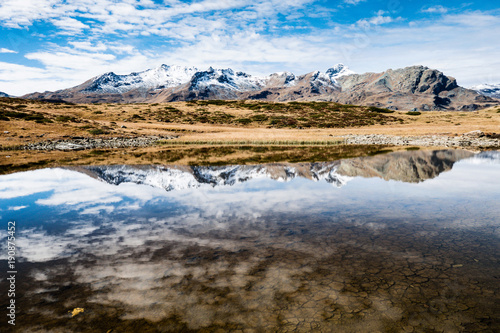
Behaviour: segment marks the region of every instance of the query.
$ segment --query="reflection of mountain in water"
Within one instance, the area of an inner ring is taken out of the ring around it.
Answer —
[[[289,164],[284,163],[257,165],[205,166],[92,166],[79,169],[108,183],[117,185],[128,182],[147,185],[164,189],[168,191],[205,186],[229,186],[247,181],[252,179],[265,178],[286,182],[299,177],[317,181],[325,181],[337,187],[341,187],[354,177],[377,177],[407,182],[418,182],[436,177],[442,172],[450,170],[454,163],[462,159],[474,156],[471,152],[456,150],[443,150],[441,151],[418,151],[398,152],[370,157],[348,159],[330,162]]]
[[[442,150],[438,151],[418,151],[398,152],[370,157],[365,157],[339,161],[338,173],[353,177],[359,176],[364,177],[379,177],[388,180],[396,180],[406,182],[419,182],[437,177],[440,173],[450,170],[457,161],[474,156],[474,154],[468,151],[458,150]]]
[[[265,178],[286,182],[298,177],[306,178],[316,181],[324,180],[338,187],[344,186],[352,177],[340,175],[335,171],[339,162],[327,162],[325,163],[290,164],[243,165],[217,166],[97,166],[85,167],[86,171],[106,182],[117,185],[125,182],[129,182],[163,188],[167,191],[200,187],[204,185],[217,186],[229,186],[247,181],[252,179]]]

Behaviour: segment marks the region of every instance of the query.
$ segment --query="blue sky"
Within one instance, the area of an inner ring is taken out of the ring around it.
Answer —
[[[111,71],[122,74],[143,70],[165,64],[189,65],[204,69],[210,66],[240,70],[255,75],[267,74],[278,71],[290,71],[301,74],[315,70],[324,70],[338,63],[344,63],[357,73],[374,72],[420,64],[435,68],[457,78],[459,84],[466,86],[482,83],[500,83],[500,9],[496,1],[451,1],[349,0],[327,1],[301,0],[200,0],[194,1],[160,0],[1,0],[0,8],[0,91],[15,95],[38,91],[62,89],[76,85],[94,76]]]

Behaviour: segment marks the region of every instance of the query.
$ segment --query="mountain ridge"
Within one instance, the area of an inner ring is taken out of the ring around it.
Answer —
[[[56,99],[79,103],[113,102],[118,103],[152,103],[212,99],[235,100],[262,100],[279,102],[294,101],[329,101],[347,104],[369,105],[397,110],[450,110],[469,111],[499,104],[499,100],[459,86],[454,78],[445,75],[440,71],[423,66],[412,66],[394,70],[389,69],[381,73],[372,73],[356,74],[343,64],[337,64],[324,72],[316,71],[300,75],[289,72],[279,72],[264,76],[255,76],[229,68],[221,69],[210,67],[206,70],[189,67],[162,65],[156,68],[124,75],[120,75],[110,72],[95,77],[77,86],[53,92],[35,93],[22,96],[31,99]]]

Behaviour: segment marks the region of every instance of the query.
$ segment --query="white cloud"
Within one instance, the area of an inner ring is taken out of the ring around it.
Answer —
[[[63,16],[68,11],[73,10],[77,7],[67,4],[63,6],[60,0],[25,0],[21,1],[15,0],[3,0],[0,6],[0,24],[9,28],[19,28],[32,25],[35,20],[43,20]]]
[[[366,0],[344,0],[344,3],[349,4],[356,5],[362,2],[368,1]]]
[[[116,59],[115,55],[108,53],[98,53],[74,52],[62,50],[63,51],[49,52],[40,52],[30,53],[25,56],[28,59],[33,60],[37,60],[46,65],[44,66],[62,69],[79,70],[87,70],[93,67],[99,66],[104,63],[107,63]]]
[[[19,53],[17,52],[16,51],[5,48],[0,48],[0,53]]]
[[[9,207],[8,210],[15,211],[21,210],[26,208],[29,206],[11,206],[13,207]]]
[[[421,10],[421,12],[426,13],[438,13],[443,14],[448,12],[448,9],[440,5],[438,5],[436,6],[428,7],[424,9]]]
[[[6,0],[0,7],[0,24],[6,27],[17,28],[30,26],[36,21],[48,20],[61,29],[58,33],[67,34],[71,32],[79,32],[83,29],[89,29],[94,33],[115,33],[122,32],[137,34],[146,31],[150,33],[158,32],[163,36],[165,26],[174,23],[179,20],[185,19],[189,21],[203,17],[208,17],[207,21],[216,21],[222,14],[230,20],[235,18],[242,19],[233,13],[235,10],[253,13],[256,18],[272,17],[279,13],[286,14],[297,13],[296,9],[315,1],[312,0],[298,0],[290,1],[268,0],[253,1],[247,0],[206,0],[187,4],[176,1],[165,4],[155,4],[150,1],[142,2],[120,2],[109,0],[85,0],[64,2],[60,0],[25,0],[21,6],[17,0]],[[253,21],[238,22],[241,26],[255,24]],[[80,20],[91,20],[95,22],[91,27]]]
[[[499,51],[499,46],[491,41],[496,39],[495,31],[500,29],[499,17],[496,13],[470,12],[443,15],[431,20],[412,21],[405,24],[403,18],[390,16],[385,10],[375,11],[375,16],[362,19],[356,23],[343,25],[330,21],[328,27],[313,28],[300,20],[314,7],[305,7],[311,0],[281,1],[275,0],[245,1],[203,1],[189,4],[172,1],[160,6],[148,1],[144,2],[145,9],[139,10],[135,1],[83,0],[77,3],[48,0],[31,0],[25,9],[18,5],[8,9],[3,3],[0,8],[0,21],[5,25],[27,25],[44,17],[58,26],[58,33],[77,34],[85,30],[86,36],[69,37],[67,46],[49,45],[25,55],[27,59],[39,62],[41,68],[0,63],[0,91],[18,95],[43,90],[57,90],[77,85],[96,75],[111,71],[122,74],[148,69],[163,63],[196,66],[200,68],[211,66],[247,71],[251,74],[269,74],[276,71],[290,71],[301,74],[315,70],[324,70],[339,62],[345,63],[358,72],[383,70],[421,64],[439,69],[457,78],[461,85],[500,82],[500,63],[495,56]],[[278,23],[278,13],[297,21]],[[50,7],[54,10],[54,14],[38,15],[47,12]],[[121,41],[109,42],[116,35]],[[41,7],[39,12],[32,10],[35,5]],[[144,45],[134,43],[144,39]],[[16,2],[7,0],[7,4]],[[80,14],[75,15],[77,8]]]
[[[89,28],[89,26],[73,18],[69,17],[62,17],[64,18],[59,18],[51,21],[57,27],[64,31],[63,33],[73,35],[82,32],[83,29],[85,29]]]
[[[376,26],[393,22],[396,20],[389,16],[384,16],[383,14],[379,13],[378,15],[369,19],[363,19],[356,22],[357,25],[362,28],[367,29],[371,28],[372,26]]]
[[[500,69],[500,59],[494,55],[500,53],[500,45],[490,42],[496,38],[496,33],[500,28],[500,17],[488,13],[478,12],[472,12],[454,15],[446,15],[437,20],[412,21],[407,26],[401,25],[387,28],[381,27],[372,32],[365,33],[363,43],[352,43],[348,49],[346,62],[357,72],[370,71],[382,71],[388,68],[398,68],[413,65],[424,65],[441,70],[446,74],[456,77],[460,85],[467,86],[484,82],[500,82],[500,71],[493,69]],[[372,59],[377,61],[367,60]]]
[[[0,62],[0,90],[15,96],[19,96],[26,93],[31,92],[40,91],[41,89],[46,90],[61,89],[76,82],[71,80],[71,73],[54,71],[50,69],[45,69],[8,63],[4,62]]]
[[[94,44],[89,41],[70,41],[69,44],[73,46],[75,49],[88,51],[93,52],[100,52],[108,50],[108,48],[104,43],[100,42],[94,45]]]

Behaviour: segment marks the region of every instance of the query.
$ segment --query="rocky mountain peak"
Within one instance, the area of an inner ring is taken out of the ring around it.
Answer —
[[[332,67],[327,70],[326,73],[331,79],[335,79],[335,78],[347,75],[356,74],[356,73],[348,68],[348,67],[341,63],[339,63]]]

